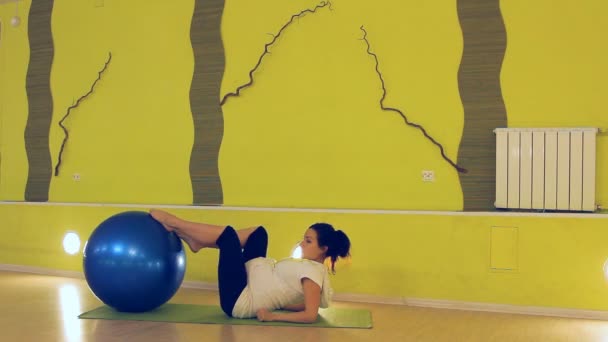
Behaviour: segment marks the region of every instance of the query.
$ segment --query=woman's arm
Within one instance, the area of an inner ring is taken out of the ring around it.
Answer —
[[[303,301],[302,303],[290,304],[287,305],[282,308],[283,309],[289,311],[301,311],[305,310],[305,305]]]
[[[281,321],[301,323],[312,323],[316,321],[321,298],[321,287],[308,278],[303,278],[302,283],[304,294],[304,303],[301,311],[286,313],[278,313],[270,312],[264,308],[257,311],[257,318],[261,321]]]

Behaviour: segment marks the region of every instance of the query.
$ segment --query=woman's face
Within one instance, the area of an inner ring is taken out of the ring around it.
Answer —
[[[304,237],[300,245],[302,252],[302,258],[317,261],[323,263],[327,249],[327,246],[321,247],[318,245],[317,232],[313,229],[310,228],[305,231]]]

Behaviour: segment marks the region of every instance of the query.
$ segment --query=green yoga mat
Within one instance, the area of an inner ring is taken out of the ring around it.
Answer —
[[[361,309],[330,308],[319,310],[319,317],[316,323],[309,324],[282,322],[260,322],[256,319],[239,319],[227,317],[218,306],[206,305],[176,304],[165,304],[157,309],[142,313],[125,313],[116,311],[107,306],[103,306],[79,315],[79,318],[86,319],[127,320],[184,323],[215,324],[242,325],[262,325],[285,326],[317,327],[334,328],[372,328],[371,314],[369,310]]]

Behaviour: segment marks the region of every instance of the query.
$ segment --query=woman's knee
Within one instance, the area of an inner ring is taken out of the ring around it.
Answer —
[[[260,227],[256,228],[252,234],[252,235],[255,234],[259,237],[263,239],[268,240],[268,234],[266,230],[263,226],[258,226]]]
[[[234,229],[234,228],[230,226],[227,226],[217,239],[216,244],[220,249],[224,246],[236,243],[240,246],[239,238],[237,233]]]
[[[268,243],[268,234],[266,230],[263,226],[259,226],[249,237],[248,242],[248,244],[257,246],[259,246],[255,248],[260,248],[261,246],[264,250],[267,247]]]

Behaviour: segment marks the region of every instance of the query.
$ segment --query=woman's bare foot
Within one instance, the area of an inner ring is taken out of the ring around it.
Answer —
[[[178,231],[176,231],[177,236],[185,242],[193,253],[197,253],[200,249],[204,247],[202,244],[198,243],[194,240],[184,234],[182,234]]]
[[[173,215],[167,212],[161,210],[155,209],[150,210],[150,215],[157,221],[163,225],[165,229],[171,232],[179,230],[178,226],[180,219]]]
[[[189,236],[184,232],[180,230],[179,226],[181,219],[167,212],[161,210],[153,209],[150,211],[150,215],[156,220],[163,225],[166,230],[170,232],[175,232],[179,238],[183,240],[187,244],[191,251],[195,253],[199,251],[204,246]]]

